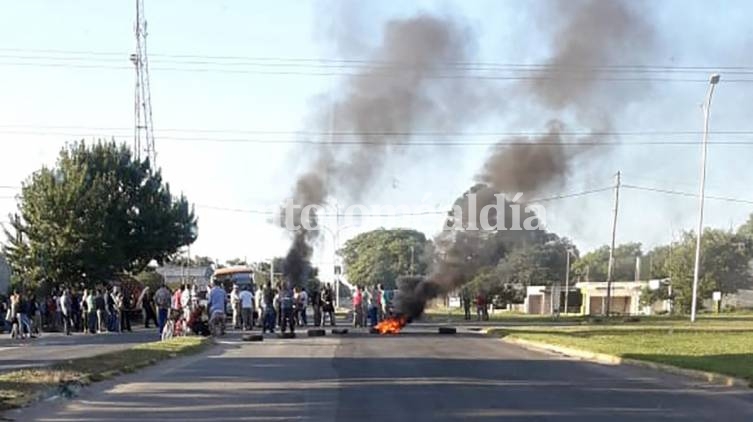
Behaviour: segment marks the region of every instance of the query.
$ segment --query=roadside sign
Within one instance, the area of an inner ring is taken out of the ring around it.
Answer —
[[[454,296],[453,296],[449,298],[449,307],[454,308],[458,308],[461,306],[460,297]]]
[[[722,293],[719,291],[714,291],[712,297],[715,302],[721,301],[722,297]]]

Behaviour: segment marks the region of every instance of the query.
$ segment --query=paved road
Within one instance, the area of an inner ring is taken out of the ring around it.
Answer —
[[[71,336],[66,336],[59,333],[44,333],[38,339],[16,340],[11,340],[8,335],[3,335],[0,339],[0,372],[24,368],[44,366],[67,359],[89,357],[99,354],[123,350],[138,344],[159,339],[156,329],[145,330],[137,329],[132,333],[118,334],[112,333],[93,335],[86,335],[77,333]]]
[[[695,386],[693,381],[631,367],[608,367],[528,351],[471,333],[445,337],[413,330],[396,337],[380,337],[364,334],[345,337],[303,338],[292,340],[269,339],[262,343],[243,343],[229,339],[204,355],[175,361],[84,390],[78,400],[44,403],[32,409],[6,415],[24,421],[248,421],[439,421],[679,421],[753,421],[753,392],[740,390]]]

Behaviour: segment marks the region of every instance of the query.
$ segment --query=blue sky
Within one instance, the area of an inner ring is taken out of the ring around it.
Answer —
[[[327,2],[282,1],[270,2],[232,0],[204,2],[147,1],[152,97],[159,163],[174,190],[184,192],[197,206],[201,235],[191,252],[223,259],[239,256],[259,260],[285,253],[289,242],[285,233],[267,222],[265,216],[211,209],[207,207],[256,209],[280,203],[290,192],[296,174],[303,170],[312,148],[301,145],[189,141],[181,138],[263,138],[267,141],[295,137],[295,131],[304,130],[314,99],[339,88],[342,81],[336,76],[174,71],[167,55],[361,59],[379,39],[383,23],[392,18],[411,16],[419,11],[460,17],[478,38],[478,60],[505,63],[543,63],[550,51],[545,19],[557,19],[546,11],[555,1]],[[32,1],[4,2],[0,16],[0,146],[0,186],[16,186],[40,165],[52,163],[62,144],[75,139],[112,136],[130,143],[133,121],[133,72],[127,59],[133,48],[133,1]],[[718,2],[667,0],[648,3],[646,18],[656,30],[658,53],[642,66],[753,66],[753,34],[746,17],[753,16],[753,4],[743,0]],[[630,146],[627,141],[578,162],[565,186],[551,194],[576,192],[611,185],[614,172],[623,171],[625,184],[697,192],[700,146]],[[403,204],[445,208],[472,183],[489,150],[485,145],[429,154],[426,159],[395,161],[370,189],[367,204]],[[643,92],[615,117],[615,131],[701,131],[705,84],[688,82],[632,83],[628,89]],[[623,190],[617,242],[640,241],[649,247],[670,240],[673,232],[694,227],[696,199],[632,190]],[[546,203],[550,228],[587,250],[609,242],[612,192]],[[708,194],[753,200],[749,166],[753,145],[711,145],[709,152]],[[753,131],[750,115],[753,83],[724,83],[724,73],[714,99],[711,128],[715,131]],[[708,200],[707,225],[726,228],[742,223],[753,210],[753,205]],[[467,131],[538,131],[545,122],[492,113]],[[38,52],[34,50],[51,50],[117,53],[111,56],[96,56],[96,63],[118,68],[85,68],[20,65],[42,59],[18,59],[26,55],[68,57],[68,63],[86,64],[92,56]],[[411,224],[430,235],[440,229],[441,217],[416,218]],[[14,208],[13,190],[0,189],[0,221]],[[513,106],[527,102],[499,83],[499,99]],[[328,235],[317,250],[316,261],[329,264],[332,240]],[[348,38],[348,57],[332,43],[332,33]],[[341,240],[371,227],[369,223],[342,232]],[[603,95],[622,95],[611,83],[603,83]],[[241,131],[286,131],[284,135],[247,134]],[[696,134],[673,139],[700,140]],[[752,135],[735,138],[751,141]],[[725,140],[720,133],[711,139]]]

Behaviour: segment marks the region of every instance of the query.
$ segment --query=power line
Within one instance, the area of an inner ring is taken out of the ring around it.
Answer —
[[[641,186],[627,184],[623,184],[623,188],[645,191],[668,194],[680,196],[691,197],[696,198],[700,195],[694,193],[679,191],[668,189],[656,188]],[[705,195],[706,198],[716,200],[724,201],[728,202],[748,204],[753,205],[753,200],[737,198],[717,196]]]
[[[687,66],[671,65],[623,64],[601,65],[573,64],[563,65],[548,63],[483,62],[475,61],[441,61],[434,64],[438,66],[478,66],[498,68],[502,67],[532,69],[552,68],[569,69],[629,70],[661,70],[668,71],[681,70],[685,71],[689,70],[702,72],[717,71],[722,71],[726,73],[738,71],[752,71],[753,67],[749,66],[732,66],[728,65],[712,66],[686,65]],[[317,64],[321,63],[354,64],[362,64],[388,66],[400,66],[413,67],[416,63],[353,58],[338,59],[310,57],[252,56],[230,55],[171,54],[163,53],[152,53],[151,56],[172,59],[199,59],[213,62],[230,60],[250,62],[271,62]],[[99,60],[122,60],[117,57],[127,57],[128,52],[71,50],[39,49],[0,48],[0,52],[27,53],[17,58],[40,58],[69,59],[74,55],[99,57]],[[61,55],[63,56],[49,56],[49,54]],[[39,56],[40,52],[48,56]],[[29,57],[28,53],[37,55]],[[71,58],[80,60],[84,58]]]
[[[610,186],[605,187],[576,193],[558,195],[550,197],[542,198],[538,198],[528,201],[529,203],[546,202],[554,200],[569,198],[584,196],[586,195],[603,192],[612,190],[613,188],[614,187]]]
[[[366,213],[360,214],[326,213],[318,214],[317,217],[344,217],[348,216],[359,217],[391,217],[412,216],[435,215],[446,215],[451,206],[447,210],[443,211],[437,210],[431,210],[411,212],[391,213]],[[611,190],[611,186],[574,193],[561,194],[553,196],[528,200],[520,204],[531,204],[539,202],[546,202],[556,200],[583,196],[606,191]],[[277,211],[271,210],[247,209],[221,207],[211,205],[197,204],[195,207],[222,211],[273,216],[282,214],[283,208]]]
[[[484,136],[544,136],[552,133],[547,131],[457,131],[334,131],[292,130],[238,129],[213,129],[191,128],[160,128],[157,132],[163,132],[172,133],[176,132],[191,133],[222,133],[268,135],[344,136],[409,136],[414,137],[437,136],[477,137]],[[561,136],[642,136],[701,135],[703,131],[671,130],[655,130],[647,131],[567,131],[557,132]],[[66,126],[62,125],[18,125],[0,124],[0,128],[11,129],[58,129],[81,130],[116,131],[127,131],[133,129],[129,127]],[[712,135],[753,135],[753,129],[747,130],[737,130],[715,131],[708,133]]]
[[[708,82],[706,78],[646,77],[604,77],[588,75],[580,77],[567,76],[561,72],[551,72],[547,75],[533,76],[467,74],[436,74],[427,73],[421,76],[425,79],[480,80],[519,81],[523,80],[534,81],[559,80],[568,81],[586,80],[594,82],[673,82],[704,83]],[[271,71],[247,69],[230,69],[218,67],[213,68],[185,67],[151,67],[150,71],[181,72],[194,72],[203,73],[214,72],[226,74],[248,74],[278,76],[317,76],[328,77],[341,76],[363,78],[375,78],[392,77],[398,74],[394,72],[376,71],[357,73],[334,71],[277,70]],[[2,61],[0,66],[23,66],[61,68],[92,69],[129,70],[127,66],[49,62],[43,63],[34,62]],[[753,83],[753,78],[727,78],[724,82],[728,84],[733,83]]]
[[[391,138],[387,140],[349,139],[340,140],[332,139],[299,139],[223,138],[168,136],[156,136],[162,141],[172,141],[210,143],[283,145],[312,145],[357,146],[367,145],[380,146],[455,146],[459,147],[474,146],[501,146],[548,147],[576,147],[649,146],[699,146],[699,140],[668,140],[638,141],[603,140],[599,141],[587,140],[570,140],[554,141],[508,140],[477,141],[457,140],[433,141],[409,140],[410,136],[406,135],[401,139]],[[72,138],[103,138],[103,135],[74,133],[27,131],[0,130],[4,134],[44,136],[54,136]],[[711,140],[708,145],[749,146],[753,145],[753,139],[747,140]],[[108,136],[128,136],[124,134],[107,135]],[[528,135],[519,135],[523,137]]]

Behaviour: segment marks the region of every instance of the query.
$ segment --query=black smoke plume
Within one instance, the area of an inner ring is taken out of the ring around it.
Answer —
[[[592,151],[593,145],[600,141],[612,141],[608,134],[612,128],[612,116],[622,111],[636,96],[634,87],[615,88],[610,84],[608,92],[603,91],[603,76],[598,67],[629,60],[638,60],[650,54],[653,43],[653,30],[645,19],[646,14],[638,10],[642,3],[625,0],[576,0],[555,2],[556,7],[546,10],[543,30],[551,33],[551,55],[547,65],[532,79],[520,83],[514,91],[536,108],[549,112],[573,117],[575,127],[586,128],[584,136],[569,137],[562,119],[548,121],[544,133],[533,136],[503,139],[493,149],[477,177],[482,184],[473,188],[477,193],[476,211],[493,202],[494,194],[523,192],[527,195],[565,185],[577,159]],[[549,235],[542,229],[531,232],[513,231],[490,233],[479,231],[442,232],[438,240],[445,243],[438,265],[429,277],[399,291],[398,312],[410,319],[420,316],[428,300],[451,291],[465,284],[485,265],[495,265],[497,261],[487,262],[473,254],[474,245],[488,245],[488,236],[500,236],[500,255],[506,250],[536,239],[540,241]],[[579,143],[574,147],[565,144]]]
[[[312,158],[310,168],[296,183],[292,200],[299,208],[294,212],[293,221],[301,221],[307,217],[300,214],[300,209],[308,205],[325,205],[331,194],[356,202],[378,183],[387,162],[406,153],[411,145],[410,133],[425,126],[441,130],[456,130],[471,122],[479,115],[478,110],[491,100],[481,85],[464,76],[468,70],[457,70],[454,78],[438,77],[449,63],[461,63],[472,59],[476,49],[473,33],[462,23],[452,19],[422,14],[411,18],[390,20],[385,25],[380,43],[370,51],[364,65],[357,67],[357,73],[346,78],[329,99],[318,102],[310,120],[317,131],[333,131],[332,139],[322,139]],[[317,231],[301,229],[294,233],[293,243],[286,258],[286,268],[292,268],[288,278],[295,278],[295,270],[300,263],[309,261],[313,242],[317,237]]]

